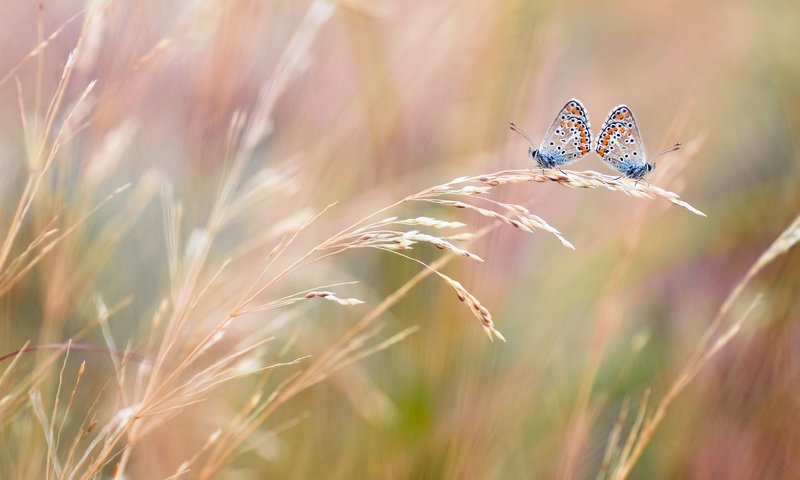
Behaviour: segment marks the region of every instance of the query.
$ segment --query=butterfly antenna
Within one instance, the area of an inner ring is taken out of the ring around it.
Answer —
[[[513,122],[509,122],[510,129],[515,132],[522,136],[524,138],[532,145],[534,145],[534,144],[527,134],[526,134]]]
[[[658,153],[653,159],[654,160],[667,153],[669,153],[680,149],[682,145],[680,143],[676,143],[670,147]]]

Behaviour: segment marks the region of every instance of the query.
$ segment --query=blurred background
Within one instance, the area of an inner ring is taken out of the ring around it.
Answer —
[[[800,5],[791,1],[564,2],[511,0],[286,2],[196,0],[0,1],[0,42],[0,232],[6,237],[25,186],[35,135],[47,130],[45,114],[71,51],[80,45],[56,122],[68,128],[12,250],[12,259],[55,217],[69,226],[117,188],[131,181],[131,189],[111,200],[0,297],[0,355],[31,345],[60,344],[80,335],[84,344],[106,346],[97,318],[97,298],[120,307],[108,321],[116,344],[148,359],[153,316],[170,290],[170,261],[161,194],[167,184],[182,207],[180,243],[206,221],[226,171],[226,144],[233,116],[253,109],[265,84],[276,91],[263,138],[254,148],[244,177],[270,183],[265,193],[218,237],[204,272],[210,275],[231,252],[248,252],[212,289],[193,317],[198,333],[210,330],[208,319],[231,307],[225,303],[285,234],[335,200],[338,204],[308,227],[293,245],[291,259],[353,222],[414,192],[460,176],[531,167],[527,142],[507,129],[513,120],[537,142],[560,107],[572,96],[585,103],[595,133],[612,107],[624,102],[633,110],[650,154],[679,141],[685,148],[661,158],[651,182],[676,193],[709,216],[702,218],[662,201],[637,199],[600,189],[570,190],[556,184],[528,183],[497,188],[493,199],[525,205],[561,231],[577,248],[571,252],[546,233],[527,234],[503,225],[469,246],[485,263],[456,258],[444,267],[489,308],[508,343],[488,341],[476,321],[447,285],[429,276],[380,318],[383,338],[417,324],[417,333],[332,375],[284,404],[243,443],[215,476],[222,478],[596,478],[623,403],[630,402],[627,429],[646,390],[657,404],[682,369],[724,300],[759,256],[800,212],[798,141],[800,137]],[[631,474],[632,478],[797,478],[800,474],[800,329],[800,251],[794,248],[759,274],[731,309],[730,318],[739,318],[757,294],[762,295],[738,334],[676,399]],[[280,318],[264,358],[288,348],[294,357],[319,354],[362,315],[420,271],[420,265],[380,252],[355,250],[298,271],[282,286],[287,292],[345,281],[360,281],[339,291],[366,301],[367,306],[300,305],[244,317],[227,336],[232,344]],[[211,432],[231,422],[255,392],[290,376],[297,366],[234,380],[141,438],[130,450],[126,478],[165,478],[200,450]],[[0,472],[3,478],[39,478],[48,450],[27,396],[2,418]],[[77,437],[87,411],[101,424],[121,405],[113,387],[114,368],[108,354],[74,351],[65,364],[71,383],[82,360],[87,363],[64,435]],[[64,354],[33,352],[21,356],[13,374],[22,378],[51,356],[55,363],[35,380],[51,412]],[[398,214],[464,221],[474,231],[491,222],[481,217],[419,203],[402,206]],[[592,153],[569,168],[614,173]],[[443,252],[421,246],[413,256],[429,263]],[[78,99],[92,80],[97,82],[84,104]],[[76,104],[75,121],[63,123]]]

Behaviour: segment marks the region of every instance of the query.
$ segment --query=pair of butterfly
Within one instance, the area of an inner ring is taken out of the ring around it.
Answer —
[[[589,121],[584,106],[576,99],[571,99],[566,103],[545,134],[537,150],[529,149],[529,154],[541,168],[558,168],[578,159],[593,149],[599,154],[601,158],[626,177],[637,180],[641,179],[655,168],[655,164],[648,160],[637,124],[629,108],[625,105],[618,106],[610,112],[602,127],[600,134],[593,143]],[[530,138],[513,123],[510,123],[511,129],[517,132],[534,145]],[[659,153],[654,159],[666,153],[679,149],[681,144],[677,144]]]

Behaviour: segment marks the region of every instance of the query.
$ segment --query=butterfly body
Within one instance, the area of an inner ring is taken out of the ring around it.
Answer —
[[[529,149],[529,154],[536,164],[543,169],[558,168],[574,161],[591,151],[592,139],[589,121],[584,106],[576,99],[570,99],[562,108],[548,129],[537,149]],[[511,128],[519,133],[530,141],[531,140],[512,123]]]
[[[641,179],[655,168],[654,164],[629,161],[621,161],[616,168],[625,176],[632,179]]]
[[[569,162],[567,155],[558,151],[534,150],[529,148],[529,154],[536,163],[542,168],[556,168]]]

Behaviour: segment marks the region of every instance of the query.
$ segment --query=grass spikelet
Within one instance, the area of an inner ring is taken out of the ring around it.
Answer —
[[[453,187],[463,184],[472,183],[479,183],[494,187],[503,185],[530,182],[554,182],[566,187],[575,189],[592,188],[599,188],[617,191],[636,198],[660,198],[680,207],[684,208],[697,215],[706,216],[705,214],[680,198],[677,194],[645,182],[611,176],[592,171],[585,171],[579,172],[567,170],[556,170],[550,169],[540,170],[535,169],[531,170],[510,170],[502,171],[491,174],[457,178],[436,191],[439,195],[454,192]]]
[[[402,234],[402,237],[413,242],[427,242],[439,249],[449,251],[457,255],[477,260],[483,263],[483,259],[477,255],[459,247],[458,247],[442,238],[414,231],[409,231]]]
[[[459,300],[466,304],[475,317],[479,320],[489,338],[492,339],[496,337],[505,342],[505,337],[495,328],[491,314],[487,308],[483,306],[479,300],[473,295],[459,282],[443,274],[439,273],[440,276],[455,290]]]
[[[322,298],[344,306],[350,306],[362,304],[365,302],[356,298],[338,298],[334,292],[326,291],[313,291],[306,294],[304,298],[308,299],[315,298]]]
[[[400,220],[394,220],[387,222],[385,221],[381,224],[393,224],[415,226],[422,226],[440,229],[453,229],[465,227],[465,223],[454,221],[446,221],[428,217],[416,217],[416,218]]]

